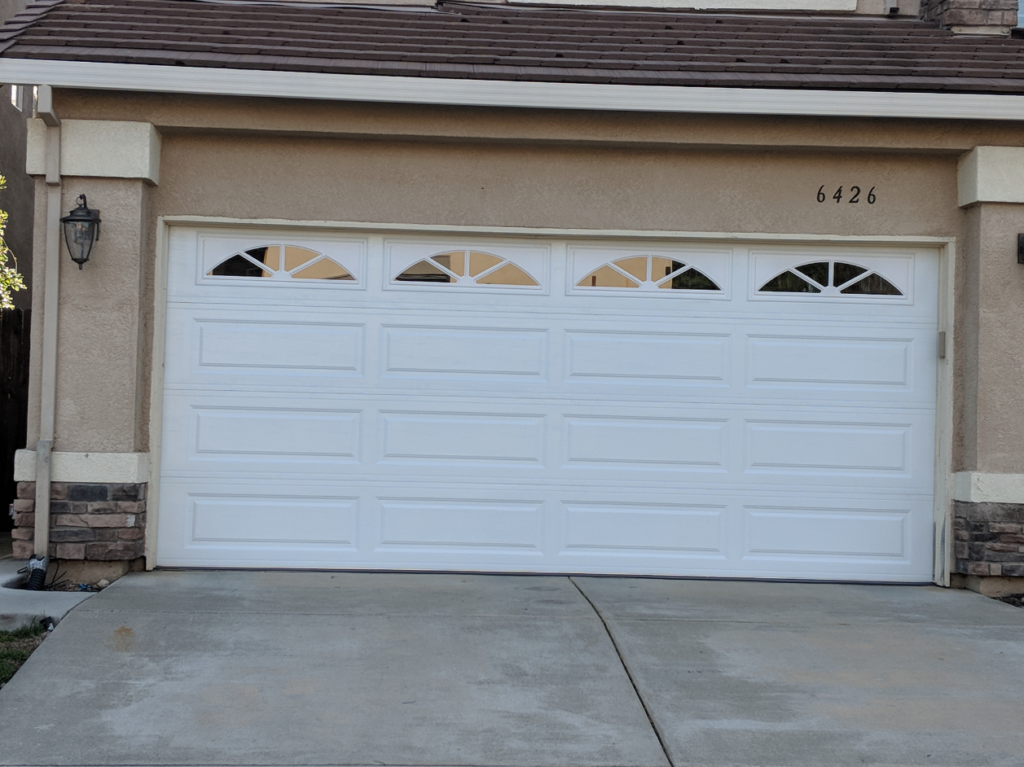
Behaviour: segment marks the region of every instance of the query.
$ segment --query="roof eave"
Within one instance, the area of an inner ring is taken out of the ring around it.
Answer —
[[[598,84],[340,74],[32,59],[0,58],[0,82],[102,90],[432,105],[709,114],[1024,121],[1024,95],[929,92],[704,87]]]

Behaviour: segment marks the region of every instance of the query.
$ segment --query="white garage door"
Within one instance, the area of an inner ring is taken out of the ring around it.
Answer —
[[[931,579],[938,259],[934,251],[887,248],[389,234],[174,229],[170,238],[164,407],[157,549],[158,565],[613,573],[915,581]]]

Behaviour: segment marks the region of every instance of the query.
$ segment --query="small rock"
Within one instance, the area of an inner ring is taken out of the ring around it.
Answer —
[[[101,589],[105,588],[110,585],[110,582],[106,579],[102,579],[96,583],[96,586]]]

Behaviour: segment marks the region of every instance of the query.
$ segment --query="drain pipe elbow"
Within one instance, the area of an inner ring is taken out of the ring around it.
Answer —
[[[27,580],[24,586],[24,590],[35,591],[39,591],[44,589],[48,565],[49,564],[48,557],[44,557],[38,560],[34,554],[28,563],[28,575]]]

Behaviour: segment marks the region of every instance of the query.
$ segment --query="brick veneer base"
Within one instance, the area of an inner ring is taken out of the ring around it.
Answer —
[[[921,18],[926,21],[938,21],[942,26],[991,27],[1004,27],[1008,29],[1017,25],[1018,0],[922,0],[919,13]]]
[[[125,561],[143,557],[146,517],[146,484],[96,483],[51,483],[51,524],[49,556],[60,560]],[[18,483],[17,498],[14,503],[15,525],[12,535],[15,558],[28,559],[33,552],[35,517],[35,482]]]
[[[1024,504],[986,503],[975,503],[956,501],[954,505],[954,550],[957,572],[966,575],[983,576],[1024,577]]]

